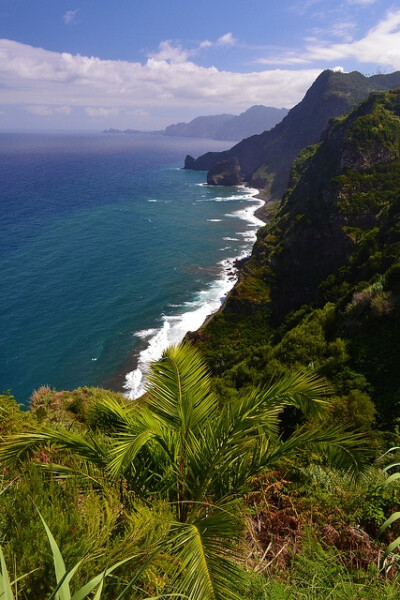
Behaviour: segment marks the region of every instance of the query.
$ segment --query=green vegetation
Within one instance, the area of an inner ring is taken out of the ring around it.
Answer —
[[[3,397],[1,422],[14,419],[13,433],[5,436],[0,448],[0,459],[3,466],[1,489],[0,538],[5,554],[1,572],[16,559],[16,577],[29,572],[19,583],[18,598],[58,598],[70,598],[82,598],[96,590],[96,598],[140,598],[181,594],[192,599],[267,597],[270,589],[288,589],[277,580],[274,562],[282,554],[295,587],[300,585],[295,576],[298,563],[296,545],[311,543],[326,524],[319,511],[330,496],[331,518],[336,511],[337,520],[331,526],[340,538],[339,529],[349,527],[343,520],[344,507],[354,506],[362,493],[352,479],[370,466],[373,454],[366,436],[325,420],[332,406],[326,381],[311,374],[286,375],[272,385],[241,394],[228,402],[211,391],[209,375],[198,352],[186,345],[166,351],[161,361],[153,366],[146,395],[134,403],[107,391],[85,389],[61,394],[46,388],[35,395],[35,402],[26,422],[9,396]],[[320,478],[340,481],[347,489],[341,506],[325,485],[325,498],[313,496],[314,506],[303,506],[301,487],[313,485]],[[267,543],[268,521],[274,513],[282,515],[271,528],[279,536],[288,519],[296,524],[290,550],[273,550],[273,541]],[[282,418],[289,409],[302,416],[291,432],[281,436]],[[348,565],[339,565],[347,585],[355,586]],[[394,586],[375,572],[373,586]],[[73,575],[80,592],[70,595],[68,584]],[[54,406],[60,405],[60,397],[64,402],[59,421],[54,419]],[[43,536],[43,524],[52,549],[52,559]],[[321,554],[330,554],[329,543],[321,547]],[[55,562],[57,589],[52,582]],[[367,547],[374,545],[366,533]],[[275,509],[267,515],[266,508],[275,505]],[[38,520],[36,505],[43,514]],[[63,557],[57,547],[62,543]],[[296,483],[288,482],[289,473]]]
[[[240,542],[243,529],[244,495],[251,490],[253,479],[287,461],[298,461],[303,453],[313,451],[317,460],[334,465],[348,473],[356,473],[366,465],[370,452],[366,439],[360,434],[350,432],[337,425],[321,426],[321,417],[328,405],[326,383],[312,375],[289,375],[268,388],[256,389],[250,394],[238,395],[235,402],[221,404],[210,388],[209,375],[196,350],[183,346],[167,351],[161,361],[152,367],[147,395],[138,402],[123,401],[120,397],[92,395],[92,400],[82,413],[88,415],[85,424],[77,420],[66,427],[58,424],[40,422],[29,431],[18,432],[6,437],[0,449],[0,459],[7,469],[22,465],[31,470],[38,466],[48,473],[55,498],[54,488],[68,484],[70,498],[85,491],[79,502],[89,502],[85,512],[95,504],[95,519],[108,506],[108,527],[113,526],[111,489],[118,491],[121,508],[127,510],[126,519],[144,505],[161,503],[163,513],[168,512],[168,528],[158,533],[157,547],[164,557],[169,555],[170,567],[164,593],[176,591],[194,599],[211,598],[237,598],[243,593]],[[305,423],[284,439],[279,436],[279,414],[290,406],[303,414]],[[151,553],[155,549],[149,544],[135,555]],[[155,527],[160,517],[151,515],[151,526]],[[75,408],[74,397],[69,404]],[[15,486],[11,482],[7,493]],[[12,517],[6,512],[3,518]]]
[[[261,385],[290,370],[312,370],[327,377],[334,389],[336,407],[332,412],[332,420],[340,414],[365,431],[369,430],[378,447],[383,441],[378,429],[393,432],[400,417],[400,374],[397,368],[400,345],[399,315],[400,300],[398,278],[400,250],[399,205],[400,178],[400,92],[389,92],[385,94],[374,94],[349,115],[332,121],[321,144],[304,149],[293,164],[289,188],[276,217],[260,230],[252,255],[242,270],[239,283],[231,294],[222,312],[197,334],[197,340],[215,377],[216,389],[234,394],[248,386]]]

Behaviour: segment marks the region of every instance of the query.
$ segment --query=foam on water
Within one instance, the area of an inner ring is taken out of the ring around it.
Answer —
[[[135,332],[135,336],[147,342],[147,346],[139,354],[136,369],[127,374],[124,386],[127,396],[132,400],[143,394],[145,390],[146,376],[148,372],[150,363],[160,359],[164,350],[171,345],[175,345],[181,342],[188,331],[197,330],[209,316],[217,311],[237,280],[236,261],[247,257],[251,250],[252,244],[256,238],[256,231],[264,223],[253,214],[264,202],[253,197],[259,190],[244,187],[240,194],[230,197],[230,199],[251,201],[251,205],[237,211],[230,216],[246,221],[249,228],[249,232],[239,232],[246,244],[242,252],[237,256],[228,258],[219,262],[220,272],[218,278],[205,289],[199,291],[191,301],[187,302],[176,308],[181,311],[176,314],[166,315],[160,315],[161,325],[158,329],[151,329]],[[233,242],[239,238],[231,238]]]

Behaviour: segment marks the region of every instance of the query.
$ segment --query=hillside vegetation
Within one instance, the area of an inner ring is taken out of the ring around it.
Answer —
[[[330,124],[321,143],[303,151],[293,165],[289,189],[275,217],[259,231],[257,243],[222,311],[194,336],[203,349],[216,376],[221,378],[221,384],[235,391],[255,382],[264,383],[290,368],[311,369],[328,377],[335,387],[339,414],[343,408],[355,422],[361,417],[374,429],[376,420],[384,427],[392,429],[400,415],[400,378],[396,365],[399,359],[400,243],[399,215],[400,205],[400,91],[373,95],[348,116],[337,119]],[[351,410],[344,407],[353,402]]]

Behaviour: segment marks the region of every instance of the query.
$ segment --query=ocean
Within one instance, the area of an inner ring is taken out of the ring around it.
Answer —
[[[205,172],[186,171],[181,168],[186,154],[198,155],[210,150],[221,150],[230,146],[227,142],[151,135],[73,134],[4,134],[0,136],[0,391],[10,390],[19,402],[27,406],[32,392],[43,384],[61,390],[84,386],[100,386],[122,391],[132,399],[142,392],[149,361],[159,358],[164,347],[181,340],[187,331],[197,329],[209,314],[217,310],[235,281],[234,261],[249,254],[261,222],[253,214],[262,202],[254,198],[257,190],[205,186]]]

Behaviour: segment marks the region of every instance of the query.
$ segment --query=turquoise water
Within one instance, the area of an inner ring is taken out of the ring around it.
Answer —
[[[10,389],[19,402],[27,404],[32,391],[43,384],[60,389],[71,389],[80,385],[99,385],[123,390],[132,397],[141,391],[148,361],[158,357],[163,347],[180,340],[187,330],[199,327],[206,316],[217,308],[234,281],[232,270],[233,258],[249,253],[259,221],[252,215],[259,202],[251,198],[255,191],[238,188],[211,188],[203,185],[205,174],[180,169],[186,153],[198,155],[206,151],[224,149],[227,143],[205,140],[193,140],[144,135],[21,135],[1,134],[0,139],[0,263],[1,285],[0,308],[0,390]]]

